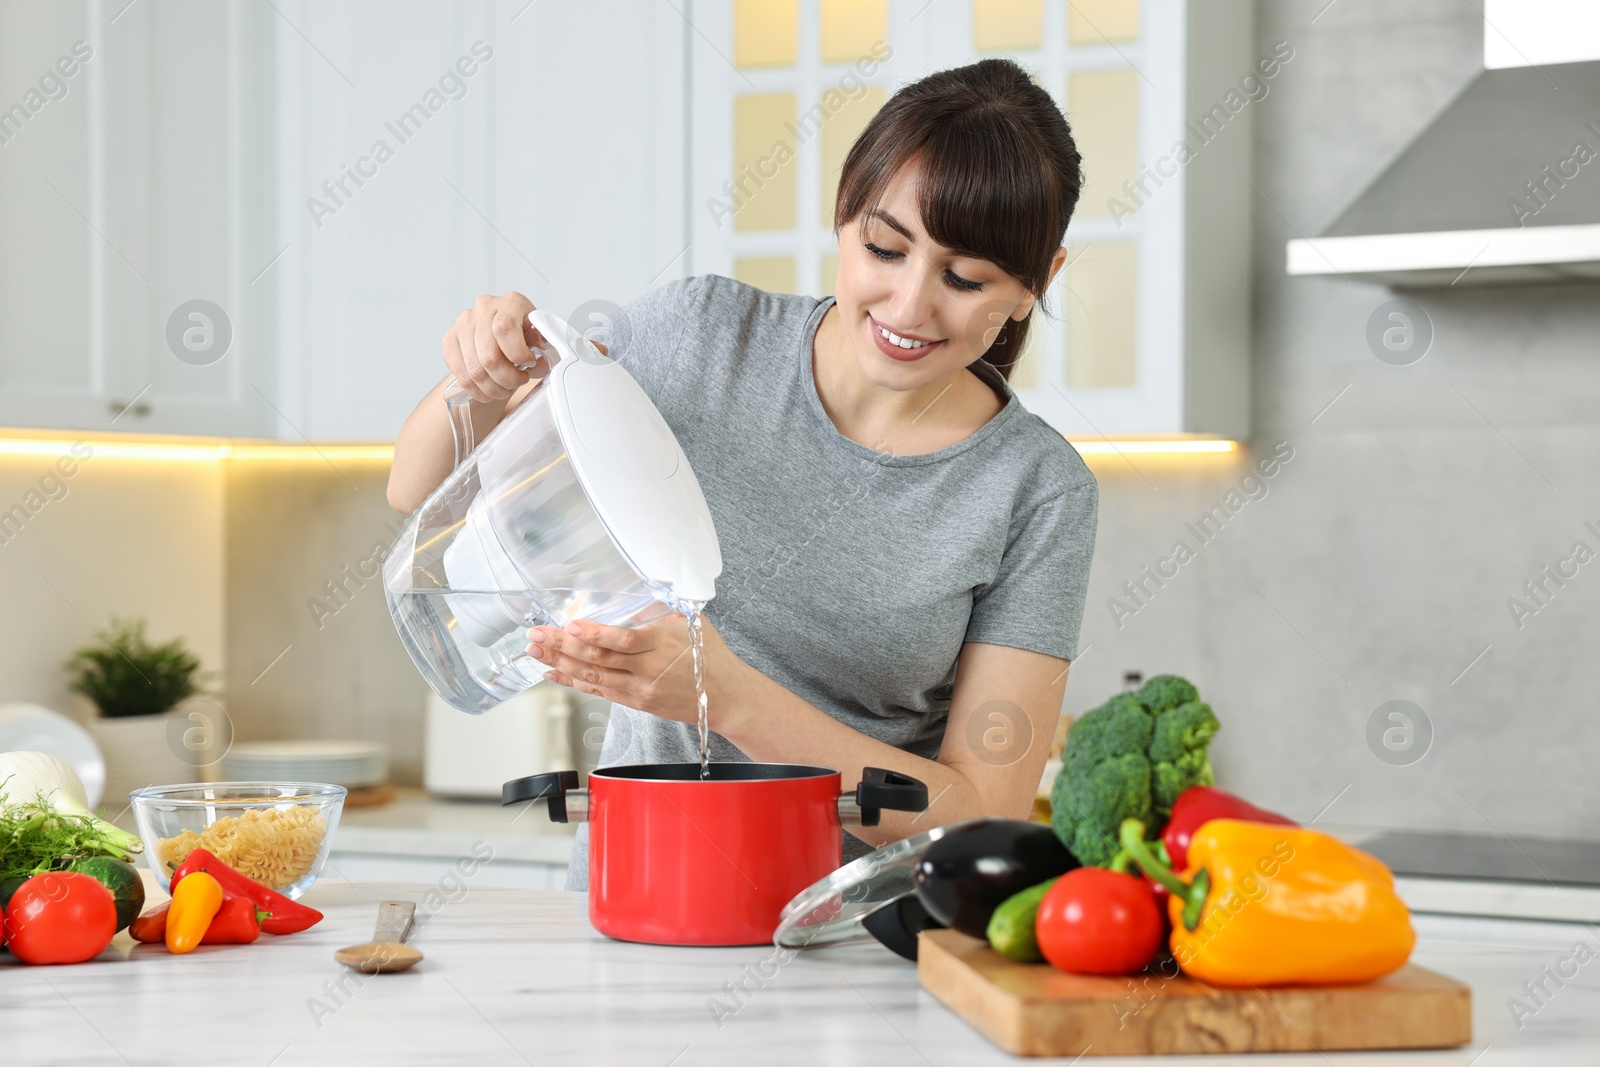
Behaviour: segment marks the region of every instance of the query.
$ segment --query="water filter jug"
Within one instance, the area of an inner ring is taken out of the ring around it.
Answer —
[[[545,341],[546,376],[474,449],[468,397],[458,386],[445,391],[456,441],[456,467],[410,519],[384,560],[385,593],[391,614],[410,657],[438,696],[459,710],[479,714],[542,680],[547,668],[527,653],[527,628],[537,625],[563,626],[578,619],[631,627],[709,602],[723,565],[711,515],[686,456],[664,419],[634,378],[558,316],[536,309],[529,320]]]

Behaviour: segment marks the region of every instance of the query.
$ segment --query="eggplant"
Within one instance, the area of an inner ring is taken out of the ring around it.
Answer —
[[[917,897],[933,919],[976,938],[984,938],[992,912],[1012,895],[1081,866],[1048,825],[1024,821],[986,818],[953,827],[939,840],[929,845],[914,867],[912,877]]]

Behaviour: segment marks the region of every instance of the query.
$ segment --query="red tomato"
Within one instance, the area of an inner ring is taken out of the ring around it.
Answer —
[[[115,900],[105,885],[88,875],[75,872],[50,872],[32,877],[17,889],[4,916],[5,935],[9,948],[18,959],[31,964],[79,963],[99,955],[111,942],[117,927]]]
[[[1051,964],[1066,972],[1097,975],[1122,975],[1135,973],[1148,964],[1160,948],[1163,931],[1162,916],[1148,883],[1140,876],[1085,866],[1061,876],[1042,901],[1035,924],[1039,948]]]

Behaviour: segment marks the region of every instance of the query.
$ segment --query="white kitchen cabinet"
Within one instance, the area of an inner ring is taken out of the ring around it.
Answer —
[[[0,68],[8,73],[0,164],[0,246],[6,249],[0,282],[0,425],[84,430],[253,435],[270,428],[273,349],[271,288],[251,286],[253,269],[272,235],[260,211],[270,156],[270,51],[261,48],[268,9],[238,0],[159,0],[130,9],[98,3],[39,4],[10,0],[0,5]]]
[[[596,301],[620,303],[683,273],[684,40],[691,26],[671,5],[619,0],[580,4],[476,3],[159,0],[46,4],[0,0],[0,91],[23,93],[80,39],[91,53],[57,99],[45,101],[0,149],[0,425],[96,431],[135,431],[309,440],[391,440],[418,399],[444,375],[439,337],[478,293],[516,289],[567,316]],[[222,310],[197,320],[180,313],[177,353],[167,337],[173,311],[201,299]],[[227,332],[227,351],[192,351],[182,340],[215,343]]]
[[[1248,158],[1252,112],[1286,58],[1254,52],[1251,0],[951,0],[701,0],[683,7],[618,0],[562,5],[493,0],[473,4],[211,0],[39,5],[0,0],[0,54],[6,70],[44,74],[81,39],[94,54],[33,112],[21,79],[25,119],[0,148],[0,243],[34,253],[6,256],[0,272],[0,425],[332,440],[390,440],[417,399],[444,375],[438,338],[478,293],[516,289],[567,316],[606,301],[620,303],[684,273],[721,272],[781,290],[824,293],[837,261],[828,219],[839,165],[855,136],[892,89],[927,72],[993,54],[1015,55],[1066,108],[1084,146],[1088,183],[1068,236],[1070,260],[1013,381],[1027,405],[1073,435],[1194,433],[1238,437],[1248,434]],[[187,352],[182,337],[216,341],[226,324],[228,348]],[[200,299],[221,310],[212,321],[179,312]],[[793,158],[758,174],[779,140]],[[818,103],[831,103],[826,120],[805,124]]]
[[[392,439],[412,407],[445,373],[439,338],[478,294],[516,290],[567,317],[591,300],[625,301],[682,273],[683,40],[690,27],[672,5],[613,0],[580,4],[364,2],[329,4],[280,1],[277,227],[288,250],[276,271],[281,299],[280,436],[319,439]]]
[[[1283,58],[1255,55],[1252,0],[975,0],[933,3],[911,0],[700,0],[694,6],[690,204],[692,273],[723,272],[773,290],[830,293],[837,262],[830,207],[844,153],[874,111],[896,87],[929,73],[992,55],[1011,55],[1065,108],[1085,155],[1086,186],[1068,233],[1069,264],[1048,295],[1053,315],[1039,318],[1012,383],[1028,406],[1065,433],[1076,435],[1204,434],[1238,438],[1248,433],[1250,148],[1252,109],[1272,85],[1256,63],[1265,57],[1275,77]]]

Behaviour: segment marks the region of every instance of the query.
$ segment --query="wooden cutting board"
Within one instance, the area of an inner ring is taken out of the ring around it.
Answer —
[[[1179,975],[1169,979],[1156,974],[1114,978],[1069,975],[1045,964],[1018,964],[995,953],[987,944],[952,930],[929,930],[920,934],[918,968],[921,985],[1007,1052],[1028,1056],[1139,1055],[1399,1049],[1453,1047],[1471,1040],[1471,992],[1467,985],[1413,964],[1380,981],[1354,986],[1221,989]]]

